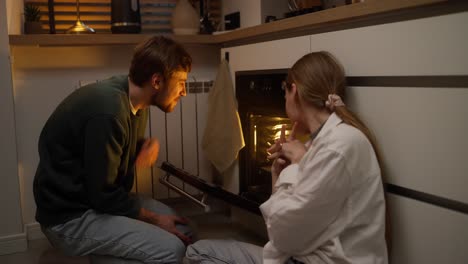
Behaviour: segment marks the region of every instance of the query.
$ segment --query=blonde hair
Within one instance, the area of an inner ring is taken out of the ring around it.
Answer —
[[[337,94],[346,102],[346,78],[343,68],[333,55],[325,51],[313,52],[305,55],[296,62],[289,71],[286,82],[290,84],[295,82],[299,96],[304,102],[312,105],[317,108],[326,108],[325,104],[330,94]],[[375,152],[380,166],[383,166],[376,141],[376,140],[369,129],[358,116],[345,106],[337,106],[334,111],[344,122],[359,129],[369,140]]]

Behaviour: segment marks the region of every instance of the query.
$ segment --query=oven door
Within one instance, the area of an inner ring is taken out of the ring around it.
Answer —
[[[161,169],[165,171],[166,175],[160,178],[160,182],[202,207],[209,211],[209,205],[205,203],[207,195],[215,197],[226,202],[254,213],[260,214],[259,205],[268,199],[271,194],[271,176],[270,169],[272,161],[267,160],[267,150],[279,137],[282,124],[288,125],[286,135],[291,127],[290,123],[286,116],[284,106],[285,101],[284,94],[286,70],[263,70],[261,71],[250,71],[236,72],[236,96],[238,104],[238,110],[244,136],[245,146],[239,153],[239,175],[233,175],[239,179],[239,189],[235,192],[226,191],[222,186],[207,182],[167,162],[162,163]],[[176,177],[188,184],[200,190],[203,194],[199,197],[192,196],[170,182],[170,177]]]
[[[268,159],[268,154],[267,149],[271,147],[280,136],[282,126],[286,124],[286,136],[291,128],[289,119],[281,115],[269,113],[247,112],[245,120],[247,133],[244,133],[245,137],[246,145],[240,156],[240,172],[239,176],[240,182],[240,190],[239,194],[243,197],[261,204],[270,197],[272,188],[271,173],[271,169],[272,161]]]
[[[254,213],[256,214],[260,214],[259,206],[260,204],[254,201],[228,191],[224,190],[221,186],[206,182],[202,179],[183,170],[167,162],[162,162],[161,169],[165,171],[166,175],[160,178],[160,183],[165,185],[203,208],[206,212],[210,212],[210,206],[205,202],[208,195],[212,196],[233,205]],[[199,190],[203,193],[200,197],[196,197],[188,193],[171,182],[170,179],[172,176],[177,178]]]

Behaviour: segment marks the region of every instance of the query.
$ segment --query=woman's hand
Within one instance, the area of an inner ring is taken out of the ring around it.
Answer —
[[[173,215],[159,215],[152,212],[141,207],[138,217],[138,219],[148,223],[152,224],[161,228],[175,235],[184,242],[185,245],[191,244],[192,240],[188,237],[182,234],[176,227],[176,223],[184,224],[188,224],[188,219],[184,218]]]
[[[286,141],[282,144],[282,148],[281,153],[282,157],[290,161],[291,164],[299,163],[302,158],[306,152],[307,150],[304,144],[300,141],[296,139],[296,134],[299,129],[300,129],[299,124],[295,122],[291,131],[290,135]]]
[[[145,140],[145,141],[142,145],[140,152],[138,154],[136,161],[136,165],[140,167],[151,167],[156,161],[158,157],[159,149],[160,148],[159,141],[155,138],[149,138]]]
[[[275,192],[275,185],[278,178],[282,170],[287,167],[290,163],[290,162],[282,158],[277,158],[273,161],[271,169],[272,181],[272,191]]]
[[[307,150],[304,144],[295,138],[294,140],[289,140],[286,142],[282,144],[282,148],[281,152],[282,156],[283,157],[291,162],[291,164],[298,163],[299,163],[302,158],[305,154]]]
[[[288,138],[285,140],[285,126],[282,127],[280,139],[277,140],[274,145],[273,145],[267,150],[270,154],[267,159],[273,159],[275,160],[279,158],[283,159],[287,163],[292,163],[290,164],[298,163],[303,157],[307,150],[303,143],[296,139],[296,135],[298,128],[298,124],[299,123],[295,122]],[[283,166],[276,166],[277,169],[279,169]],[[284,164],[283,162],[280,163]]]
[[[284,124],[281,128],[280,138],[277,140],[275,142],[267,151],[269,154],[268,159],[273,159],[272,168],[271,166],[272,183],[272,187],[273,193],[275,190],[274,186],[282,170],[290,164],[289,160],[287,160],[281,157],[282,153],[282,146],[286,141],[285,131],[286,127]],[[293,129],[294,131],[294,127],[297,125],[293,125]]]

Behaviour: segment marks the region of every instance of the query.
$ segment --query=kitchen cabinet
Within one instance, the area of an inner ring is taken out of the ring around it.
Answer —
[[[441,75],[466,75],[468,71],[468,53],[464,51],[468,44],[468,34],[464,34],[468,18],[468,12],[460,13],[391,23],[316,34],[310,36],[311,51],[327,50],[331,52],[341,61],[345,68],[348,76],[402,76]]]
[[[235,71],[242,70],[253,70],[289,68],[298,59],[309,52],[310,52],[310,36],[302,36],[293,38],[257,43],[222,49],[221,54],[222,56],[225,52],[229,52],[231,74],[235,81],[234,75]]]
[[[460,160],[467,156],[468,143],[462,139],[468,128],[463,121],[468,111],[463,102],[468,96],[468,83],[458,76],[468,76],[468,53],[464,51],[468,45],[468,34],[463,34],[468,17],[468,12],[454,14],[325,33],[310,35],[311,51],[327,50],[336,56],[346,70],[347,76],[361,78],[362,82],[375,82],[371,85],[356,83],[349,89],[350,103],[354,110],[361,114],[375,133],[384,153],[385,163],[389,164],[388,179],[391,183],[424,191],[468,203],[468,196],[463,187],[467,181],[465,177],[468,165]],[[450,178],[445,174],[450,170]]]
[[[468,131],[468,126],[465,121],[468,109],[464,103],[468,98],[468,55],[465,50],[468,42],[465,26],[468,21],[468,12],[446,15],[311,35],[311,51],[328,50],[343,64],[349,77],[348,106],[360,115],[375,135],[381,151],[386,182],[398,188],[388,188],[393,242],[394,247],[391,253],[392,263],[464,263],[467,258],[464,248],[466,243],[468,196],[464,187],[468,184],[466,173],[468,166],[465,160],[468,155],[468,143],[464,138]]]
[[[468,235],[468,215],[456,212],[411,199],[395,195],[389,195],[387,198],[390,205],[389,211],[391,215],[392,245],[391,263],[397,264],[404,263],[423,263],[427,264],[446,263],[465,263],[468,258],[468,251],[466,251],[466,247]]]

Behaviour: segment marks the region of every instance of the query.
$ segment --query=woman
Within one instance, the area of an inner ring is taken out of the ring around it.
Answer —
[[[345,98],[345,79],[344,70],[330,53],[321,51],[305,55],[295,63],[288,73],[286,95],[286,113],[294,124],[289,138],[285,140],[283,128],[282,137],[268,150],[271,154],[269,158],[274,160],[272,167],[273,194],[260,208],[264,217],[268,231],[269,241],[263,248],[235,241],[224,241],[202,240],[189,247],[185,256],[190,263],[360,263],[388,263],[385,236],[385,202],[380,168],[375,144],[367,127],[346,107],[341,98]],[[311,135],[310,140],[304,144],[294,138],[297,132],[305,132]]]

